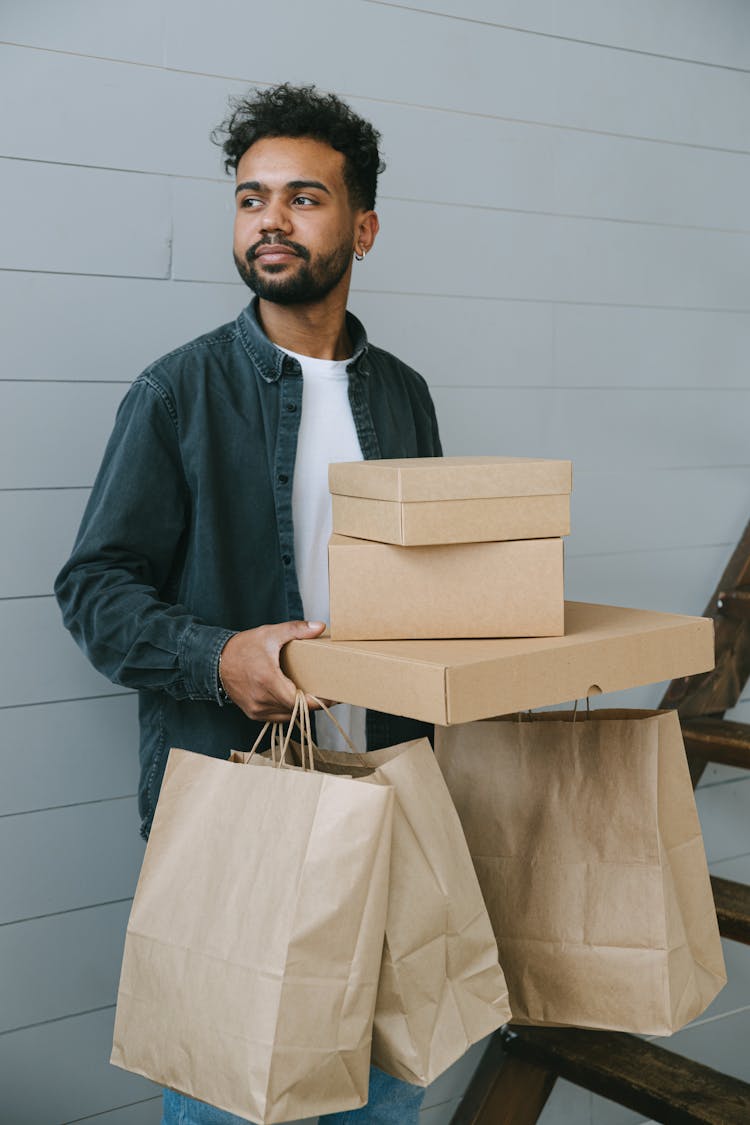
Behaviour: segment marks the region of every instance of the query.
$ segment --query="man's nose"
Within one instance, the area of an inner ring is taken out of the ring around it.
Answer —
[[[265,231],[281,231],[288,232],[291,228],[290,216],[287,209],[280,200],[269,200],[263,211],[261,223],[261,229]]]

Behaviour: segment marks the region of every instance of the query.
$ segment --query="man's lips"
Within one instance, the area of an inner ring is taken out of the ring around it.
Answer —
[[[282,245],[265,245],[258,248],[253,255],[254,259],[263,258],[266,262],[273,263],[279,263],[298,256],[296,252],[290,248]]]

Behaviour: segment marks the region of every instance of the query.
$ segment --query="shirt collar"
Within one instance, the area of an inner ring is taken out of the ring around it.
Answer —
[[[259,322],[257,313],[258,299],[256,296],[240,314],[237,321],[242,342],[248,354],[258,368],[262,377],[268,382],[276,382],[283,375],[289,364],[296,364],[295,360],[271,342],[265,334]],[[369,365],[367,357],[369,345],[364,327],[357,317],[346,311],[346,322],[353,349],[352,356],[347,368],[348,372],[364,375],[369,375]]]

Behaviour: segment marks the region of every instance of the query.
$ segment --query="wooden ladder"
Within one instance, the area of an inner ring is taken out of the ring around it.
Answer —
[[[750,1085],[630,1034],[597,1031],[526,1027],[509,1024],[495,1033],[450,1125],[535,1125],[558,1076],[666,1125],[748,1125],[750,1121]],[[704,614],[715,619],[716,663],[714,671],[673,681],[659,706],[678,710],[694,787],[710,761],[750,769],[750,725],[724,720],[725,712],[736,705],[750,674],[750,521]],[[721,936],[750,945],[750,887],[714,876],[711,880]]]

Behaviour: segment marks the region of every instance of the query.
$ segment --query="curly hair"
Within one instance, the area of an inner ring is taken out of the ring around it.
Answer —
[[[313,84],[297,87],[284,83],[265,90],[256,90],[245,96],[230,99],[230,115],[212,131],[211,139],[222,148],[225,155],[224,167],[227,174],[235,172],[241,158],[255,141],[268,137],[306,137],[325,142],[345,156],[344,179],[354,208],[371,209],[375,206],[377,175],[386,168],[379,152],[380,133],[333,93],[320,93]]]

